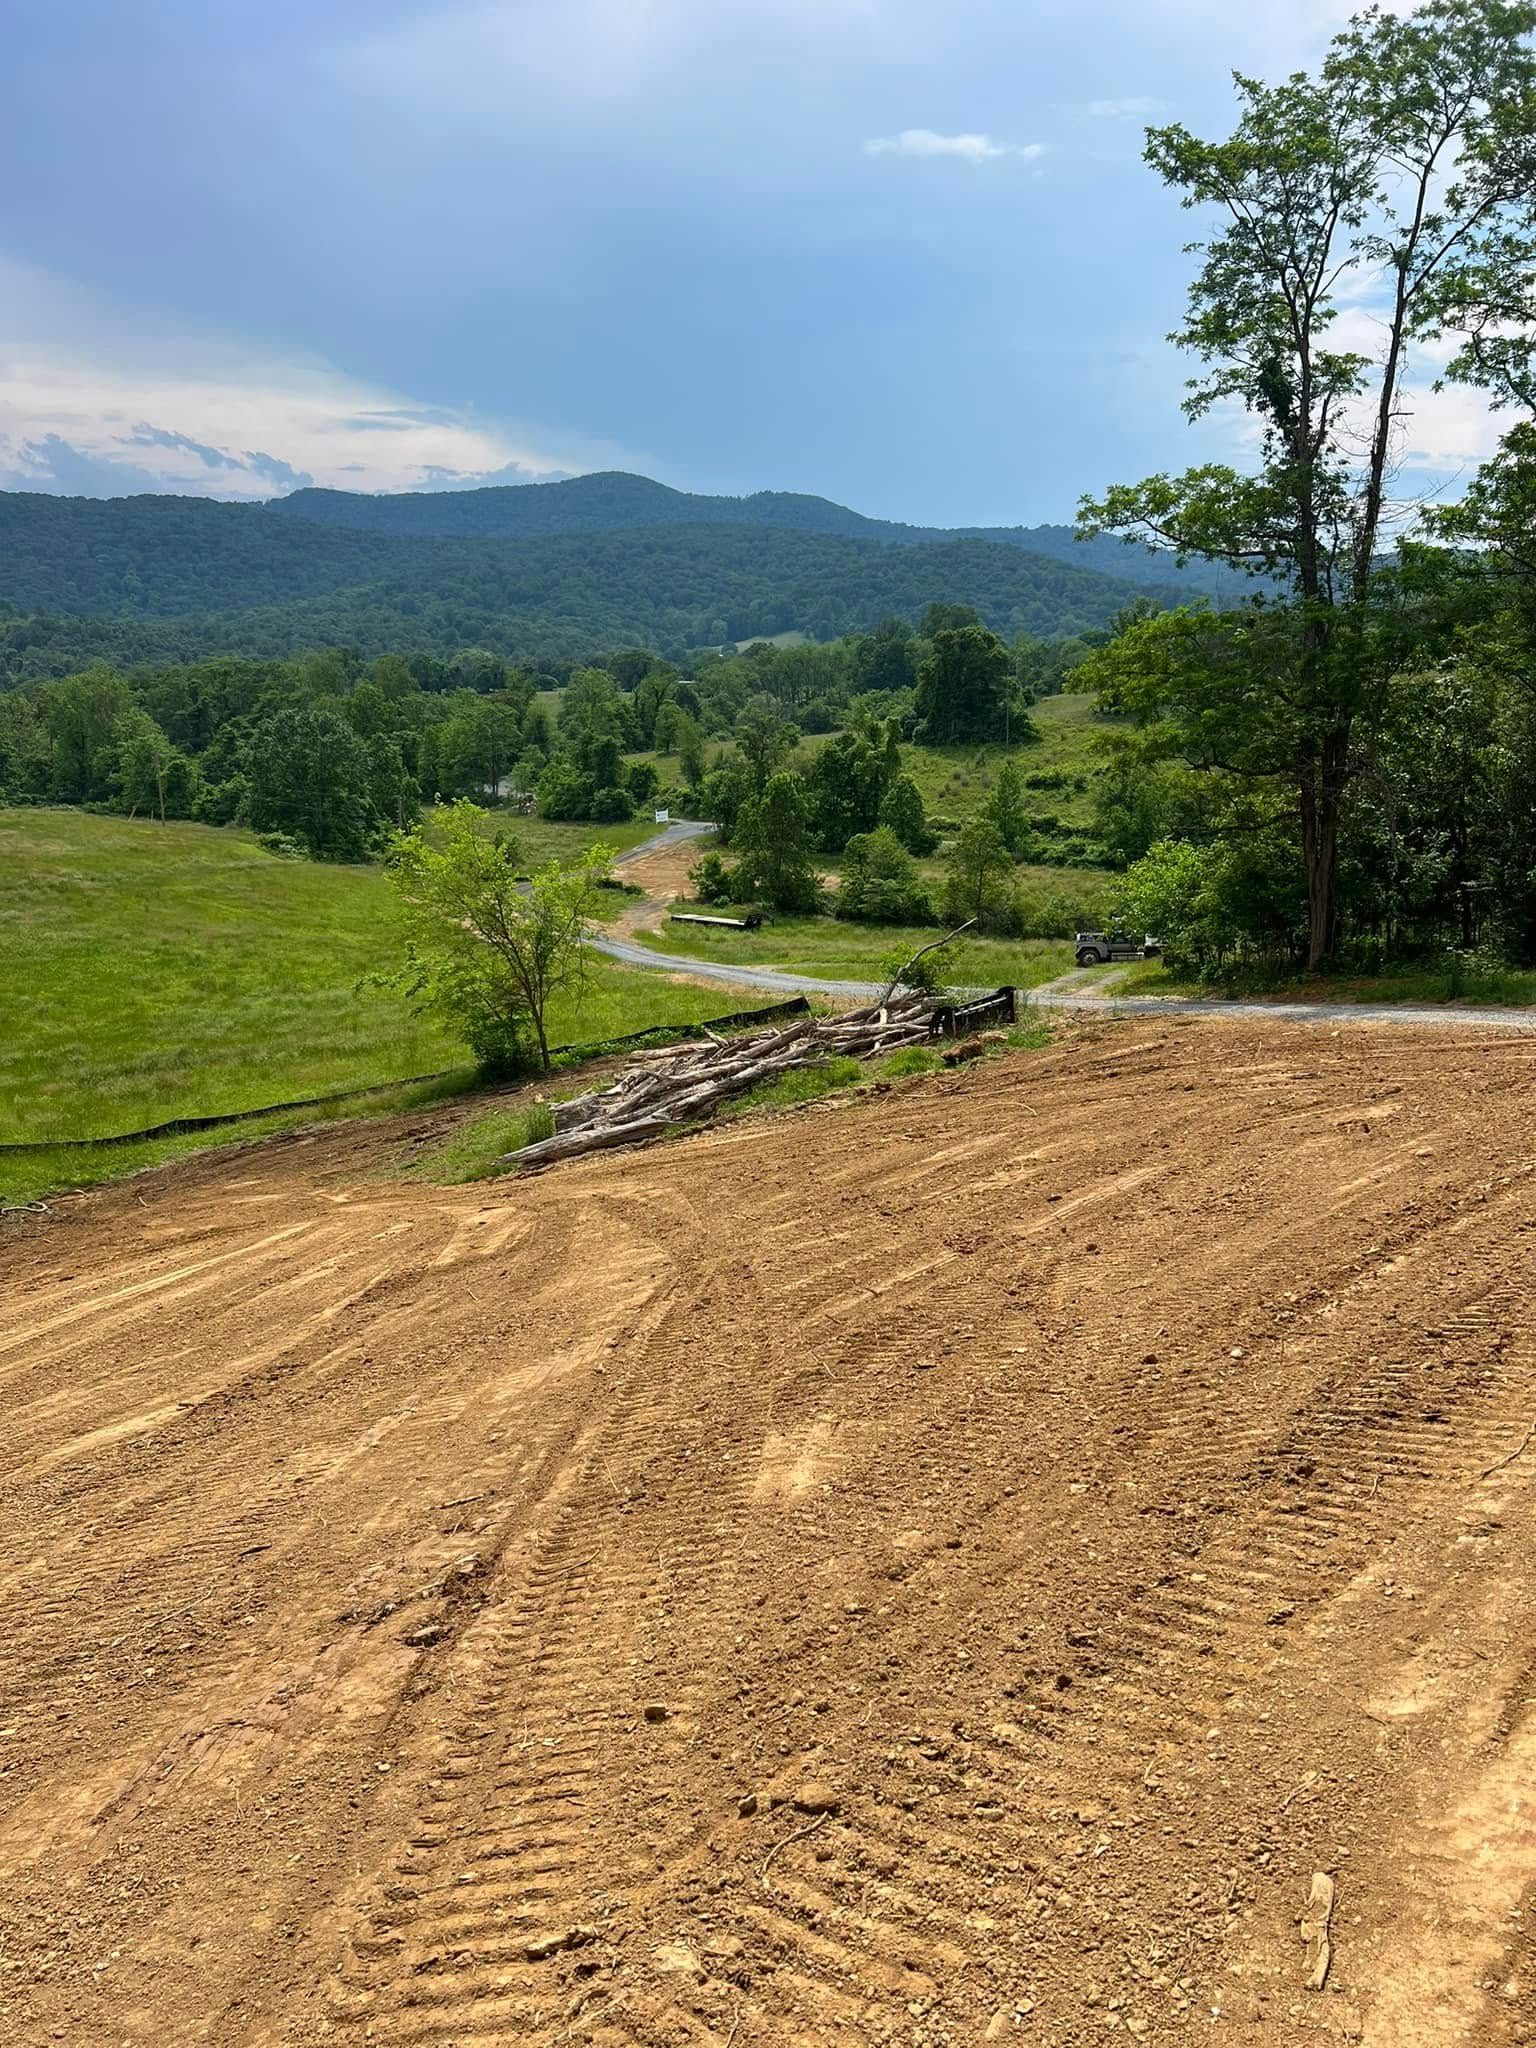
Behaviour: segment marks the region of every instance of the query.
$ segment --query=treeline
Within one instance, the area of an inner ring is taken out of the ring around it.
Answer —
[[[660,795],[674,803],[717,804],[729,832],[737,806],[729,771],[707,775],[707,742],[734,734],[766,705],[785,730],[825,733],[849,720],[862,732],[878,717],[905,736],[1029,741],[1028,701],[1051,690],[1094,643],[1021,639],[1010,649],[963,608],[930,606],[917,632],[900,620],[823,647],[753,646],[739,654],[703,656],[693,677],[645,647],[624,648],[567,676],[556,721],[540,696],[561,679],[475,648],[446,659],[393,653],[367,661],[356,650],[330,649],[292,661],[222,658],[120,671],[104,664],[0,694],[0,800],[96,804],[135,814],[249,825],[320,858],[356,859],[414,819],[424,801],[468,797],[491,805],[508,799],[552,819],[622,820]],[[817,771],[828,805],[818,829],[831,850],[876,821],[882,798],[833,793],[832,774],[864,743],[848,733],[831,742]],[[679,782],[663,791],[655,763],[628,757],[649,752],[677,760]]]
[[[1003,636],[1053,637],[1102,630],[1138,592],[1132,582],[979,539],[898,548],[863,539],[746,527],[681,526],[515,541],[367,533],[317,524],[258,508],[159,498],[94,501],[0,494],[0,679],[46,679],[104,661],[116,667],[193,662],[217,655],[293,659],[319,646],[346,645],[368,660],[387,653],[451,655],[463,646],[483,647],[505,659],[545,666],[589,665],[615,646],[644,643],[676,663],[694,649],[798,631],[822,642],[869,629],[891,615],[915,624],[933,599],[966,605]]]
[[[1310,703],[1300,685],[1311,657],[1305,608],[1277,605],[1244,612],[1174,611],[1137,625],[1090,656],[1077,678],[1137,724],[1114,738],[1093,788],[1095,832],[1112,862],[1128,870],[1120,895],[1126,916],[1160,935],[1171,962],[1211,972],[1303,965],[1309,957],[1312,899],[1298,794],[1299,775],[1342,699],[1349,707],[1349,742],[1338,758],[1334,924],[1322,960],[1366,970],[1449,948],[1523,966],[1536,965],[1536,573],[1536,553],[1503,553],[1496,529],[1510,490],[1528,491],[1536,509],[1536,445],[1529,463],[1509,464],[1481,507],[1458,515],[1483,543],[1477,555],[1409,549],[1400,568],[1376,576],[1371,605],[1335,631],[1326,685]]]
[[[1171,958],[1218,967],[1246,956],[1321,972],[1442,946],[1536,962],[1536,434],[1536,310],[1529,290],[1536,254],[1536,5],[1520,0],[1429,0],[1409,12],[1369,8],[1333,37],[1315,74],[1274,84],[1236,73],[1231,134],[1211,142],[1176,124],[1148,130],[1145,159],[1205,225],[1178,343],[1195,361],[1185,411],[1242,408],[1253,430],[1246,469],[1213,462],[1112,487],[1080,508],[1086,529],[1161,542],[1207,562],[1255,566],[1271,580],[1266,600],[1224,610],[1175,610],[1138,624],[1089,661],[1084,677],[1141,729],[1121,764],[1117,849],[1132,856],[1126,902],[1159,930]],[[1413,435],[1413,361],[1431,353],[1443,378],[1522,418],[1456,508],[1421,504],[1411,533],[1399,479]],[[1371,345],[1339,347],[1340,308],[1376,308]]]
[[[1252,580],[1220,565],[1178,561],[1167,548],[1156,553],[1106,540],[1081,540],[1067,525],[931,527],[873,518],[824,498],[808,494],[765,491],[734,498],[682,492],[642,476],[620,472],[600,472],[547,483],[478,488],[453,492],[359,493],[317,488],[299,490],[272,506],[282,517],[327,526],[395,534],[528,539],[554,535],[681,525],[746,526],[865,539],[896,547],[974,539],[996,542],[1170,594],[1241,595]]]

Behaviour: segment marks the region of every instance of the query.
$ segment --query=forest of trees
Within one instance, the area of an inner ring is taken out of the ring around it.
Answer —
[[[196,660],[215,653],[290,658],[326,645],[347,645],[368,658],[391,652],[442,655],[478,645],[512,660],[571,665],[591,661],[612,646],[640,641],[676,661],[696,647],[800,630],[821,641],[866,629],[895,614],[913,624],[934,597],[965,604],[1003,634],[1059,635],[1102,627],[1137,593],[1134,585],[992,542],[966,541],[898,548],[872,541],[738,527],[678,526],[517,542],[399,537],[318,526],[262,509],[167,497],[93,501],[0,495],[0,681],[59,676],[101,660],[119,666]]]
[[[366,661],[355,650],[331,649],[288,661],[229,657],[118,670],[106,664],[0,693],[0,800],[99,804],[135,815],[247,824],[320,858],[358,859],[414,820],[423,802],[467,797],[493,805],[514,791],[550,819],[619,821],[661,797],[680,806],[714,805],[729,837],[739,808],[738,763],[757,794],[770,750],[776,768],[805,732],[834,735],[812,768],[818,846],[836,852],[857,832],[892,823],[913,848],[928,837],[917,792],[895,767],[900,741],[925,734],[972,741],[1029,740],[1028,704],[1110,636],[1004,645],[962,607],[933,605],[916,631],[901,619],[824,646],[754,645],[740,653],[701,652],[690,676],[645,647],[624,648],[560,678],[474,648],[448,659],[390,654]],[[646,753],[675,759],[680,781],[663,791]],[[564,682],[555,720],[539,698],[556,682]],[[709,771],[707,740],[737,741]]]
[[[1177,342],[1200,366],[1185,409],[1194,417],[1237,404],[1260,430],[1257,458],[1246,471],[1216,463],[1115,488],[1081,508],[1085,529],[1152,539],[1208,561],[1256,568],[1273,580],[1266,597],[1226,610],[1186,608],[1143,619],[1088,663],[1082,677],[1139,724],[1140,742],[1122,763],[1129,851],[1146,838],[1129,897],[1180,955],[1204,964],[1249,945],[1321,968],[1368,940],[1393,951],[1451,932],[1529,962],[1536,933],[1536,624],[1531,577],[1532,436],[1520,423],[1459,509],[1414,505],[1399,473],[1414,403],[1413,364],[1431,350],[1443,376],[1525,416],[1536,406],[1536,7],[1493,0],[1435,0],[1407,17],[1367,11],[1334,38],[1319,73],[1273,86],[1238,76],[1239,121],[1227,140],[1206,143],[1178,124],[1148,131],[1146,160],[1211,225]],[[1373,310],[1371,353],[1339,346],[1335,319],[1342,303]]]
[[[747,526],[869,540],[900,546],[979,538],[1132,582],[1188,595],[1241,593],[1249,579],[1216,563],[1179,563],[1167,549],[1158,553],[1078,536],[1070,525],[931,527],[872,518],[823,498],[804,494],[763,491],[739,499],[685,493],[638,475],[602,472],[545,483],[426,493],[364,494],[313,488],[297,491],[272,506],[286,516],[333,527],[422,536],[529,538],[674,525]]]

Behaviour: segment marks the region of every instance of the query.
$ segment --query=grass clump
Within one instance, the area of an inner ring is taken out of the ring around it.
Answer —
[[[409,1177],[450,1185],[467,1183],[507,1169],[502,1165],[505,1155],[555,1135],[554,1104],[538,1100],[532,1104],[470,1119],[408,1169]]]
[[[934,1048],[923,1044],[905,1047],[890,1055],[879,1064],[878,1071],[885,1078],[899,1078],[938,1071],[942,1064],[940,1053]]]
[[[860,1060],[844,1055],[814,1067],[792,1068],[771,1082],[762,1084],[731,1103],[723,1114],[733,1115],[761,1109],[780,1110],[797,1107],[858,1083],[864,1077],[865,1069]]]

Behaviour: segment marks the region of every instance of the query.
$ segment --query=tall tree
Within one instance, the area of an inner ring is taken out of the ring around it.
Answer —
[[[1536,249],[1536,7],[1513,0],[1435,0],[1408,17],[1367,8],[1333,42],[1317,77],[1296,74],[1275,87],[1238,75],[1239,122],[1227,141],[1203,142],[1179,124],[1148,131],[1146,159],[1191,207],[1216,209],[1225,221],[1206,243],[1179,342],[1205,365],[1185,405],[1192,418],[1236,403],[1261,424],[1261,455],[1250,474],[1216,464],[1115,489],[1080,510],[1084,534],[1109,531],[1279,579],[1295,612],[1295,752],[1291,766],[1307,880],[1310,963],[1318,964],[1336,943],[1340,812],[1363,757],[1358,731],[1367,693],[1380,694],[1362,621],[1398,519],[1389,498],[1416,351],[1448,352],[1446,375],[1508,392],[1530,382]],[[1345,307],[1367,314],[1339,328]],[[1252,698],[1254,678],[1233,682]]]
[[[985,924],[1002,885],[1012,873],[1013,861],[994,823],[988,818],[978,816],[968,820],[953,843],[947,865],[946,914],[956,919],[973,919],[980,925]]]
[[[990,739],[1003,731],[1006,694],[1013,674],[1008,649],[997,636],[978,624],[942,628],[933,635],[931,649],[920,667],[915,708],[922,736],[930,745]],[[963,607],[930,607],[930,611],[959,610]]]
[[[371,821],[368,798],[369,762],[364,744],[343,720],[326,709],[301,706],[279,709],[259,725],[248,748],[249,814],[255,829],[283,831],[302,841],[313,859],[360,859],[366,851]]]
[[[815,866],[810,809],[800,777],[783,771],[771,776],[760,794],[748,798],[741,808],[733,842],[738,858],[738,889],[785,913],[812,912],[818,905],[820,888]]]
[[[754,791],[760,795],[769,780],[790,756],[800,736],[798,727],[784,718],[775,700],[764,693],[752,698],[736,719],[735,728],[737,743],[748,765]]]

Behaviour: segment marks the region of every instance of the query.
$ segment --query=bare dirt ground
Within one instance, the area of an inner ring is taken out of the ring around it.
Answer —
[[[388,1173],[401,1129],[279,1140],[108,1189],[1,1239],[5,1618],[0,1710],[0,2041],[42,2045],[611,2043],[611,2048],[1215,2040],[1239,2047],[1497,2048],[1536,2040],[1536,1719],[1533,1105],[1536,1045],[1355,1029],[1133,1019],[974,1070],[525,1181],[431,1190]],[[1326,1989],[1298,1928],[1316,1872],[1336,1880]]]

